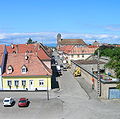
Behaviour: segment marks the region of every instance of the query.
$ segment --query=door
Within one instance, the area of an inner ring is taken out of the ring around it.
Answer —
[[[29,82],[29,90],[34,90],[34,82],[35,81],[31,80]]]

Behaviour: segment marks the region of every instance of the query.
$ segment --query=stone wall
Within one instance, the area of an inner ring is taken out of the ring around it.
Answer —
[[[74,69],[79,66],[81,69],[81,75],[88,83],[89,85],[90,83],[92,89],[92,83],[93,85],[92,78],[94,78],[94,89],[97,93],[97,83],[98,85],[97,80],[97,76],[95,75],[90,71],[77,64],[72,61],[72,65],[71,69],[73,73],[74,71]],[[109,88],[112,87],[112,88],[117,86],[117,83],[112,83],[114,82],[108,83],[101,82],[101,98],[106,99],[108,99],[109,93]]]

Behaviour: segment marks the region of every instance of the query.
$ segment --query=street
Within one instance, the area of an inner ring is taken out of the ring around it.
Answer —
[[[44,119],[60,119],[63,108],[63,106],[62,101],[56,98],[52,98],[52,96],[50,100],[47,100],[46,93],[47,92],[0,92],[0,118],[3,119],[41,119],[39,118]],[[2,102],[5,96],[6,97],[10,97],[10,96],[14,98],[16,102],[14,106],[12,107],[4,107]],[[18,107],[18,102],[19,98],[22,98],[20,97],[25,97],[29,99],[30,103],[31,104],[27,107]]]
[[[89,98],[89,94],[88,96],[87,94],[79,84],[76,79],[75,80],[69,69],[69,71],[67,71],[63,72],[63,76],[59,78],[61,86],[61,91],[56,94],[57,95],[59,95],[61,100],[64,101],[63,110],[64,119],[83,119],[112,119],[114,118],[119,119],[120,117],[120,112],[119,114],[120,106],[120,101],[118,100],[113,100],[115,101],[109,100],[99,100],[95,97]],[[90,97],[93,96],[89,90]]]
[[[64,103],[63,104],[63,119],[112,119],[117,118],[115,119],[120,119],[120,112],[119,114],[120,106],[120,100],[102,100],[97,98],[97,96],[96,92],[92,90],[92,89],[82,77],[74,78],[70,69],[68,71],[64,71],[62,72],[62,76],[58,78],[58,80],[60,87],[60,91],[55,92],[55,95],[59,97]],[[61,65],[61,60],[60,62],[58,58],[58,61]]]

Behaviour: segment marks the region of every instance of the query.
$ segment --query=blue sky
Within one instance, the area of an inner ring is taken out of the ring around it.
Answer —
[[[119,4],[120,6],[120,0],[59,0],[61,1],[55,0],[1,0],[0,3],[0,43],[24,43],[30,37],[34,40],[45,43],[56,43],[55,39],[57,34],[57,33],[61,33],[63,38],[83,38],[87,43],[91,43],[96,40],[100,42],[111,43],[120,43],[120,17],[119,13],[120,9]]]

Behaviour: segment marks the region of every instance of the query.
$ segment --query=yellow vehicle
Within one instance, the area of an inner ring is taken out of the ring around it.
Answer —
[[[76,67],[76,68],[73,73],[73,74],[75,77],[80,76],[81,76],[81,74],[80,67]]]
[[[71,67],[70,63],[69,65],[68,63],[66,67],[68,68],[66,69],[68,69],[72,68]]]

